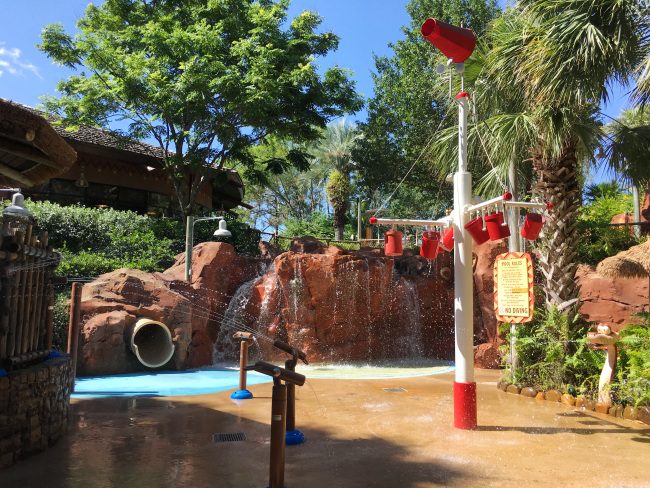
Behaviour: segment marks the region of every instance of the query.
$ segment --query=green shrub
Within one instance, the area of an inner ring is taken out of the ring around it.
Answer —
[[[576,388],[579,393],[591,396],[597,391],[599,374],[604,360],[603,352],[589,348],[586,337],[589,326],[579,315],[573,316],[561,313],[554,309],[547,311],[538,309],[534,320],[525,324],[517,325],[515,335],[515,348],[518,360],[515,376],[515,383],[525,386],[532,386],[542,390],[553,389],[566,390]],[[504,357],[509,357],[509,344],[510,338],[508,334],[507,343],[504,347]],[[506,371],[506,377],[510,380],[510,372]]]
[[[110,233],[111,240],[110,244],[103,253],[107,258],[112,259],[121,263],[121,267],[125,267],[139,269],[145,271],[159,271],[168,268],[174,261],[175,254],[172,245],[172,240],[167,238],[157,237],[152,230],[141,231],[137,230],[127,234],[115,230]]]
[[[123,261],[113,258],[109,258],[100,252],[86,251],[81,251],[74,253],[65,248],[60,250],[63,255],[63,259],[56,270],[56,274],[60,276],[73,277],[83,277],[92,278],[104,273],[110,272],[123,266]]]
[[[650,313],[643,313],[638,315],[642,323],[628,326],[620,332],[622,338],[619,344],[619,357],[616,380],[612,385],[612,390],[616,400],[621,403],[635,405],[650,405]]]
[[[70,287],[66,286],[56,291],[53,313],[53,347],[61,351],[66,351],[67,347],[67,342],[69,315],[69,309]]]
[[[604,192],[602,196],[598,196],[589,204],[582,207],[578,222],[578,230],[580,234],[578,245],[578,261],[594,265],[606,258],[630,247],[638,242],[630,228],[613,226],[608,225],[614,215],[633,211],[632,197],[619,191],[615,196]]]
[[[84,250],[98,250],[109,246],[111,242],[111,233],[116,229],[125,234],[140,230],[146,230],[149,224],[149,218],[130,211],[125,211],[84,207],[79,205],[63,206],[45,201],[36,201],[26,200],[26,206],[35,217],[37,231],[48,230],[50,245],[58,249],[65,247],[73,252]]]

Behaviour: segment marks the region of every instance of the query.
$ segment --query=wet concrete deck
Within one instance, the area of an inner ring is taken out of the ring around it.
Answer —
[[[533,486],[650,487],[650,426],[504,393],[495,388],[499,372],[477,370],[479,430],[463,431],[452,428],[452,373],[418,378],[355,381],[331,380],[312,380],[298,390],[297,423],[308,439],[304,445],[288,447],[285,483],[288,488],[334,488],[363,487],[420,488],[441,486],[486,487]],[[0,472],[0,487],[94,488],[113,487],[157,488],[178,487],[261,488],[267,485],[270,429],[270,383],[251,387],[256,399],[234,404],[227,393],[189,397],[85,400],[75,401],[69,434],[51,449]],[[247,441],[215,444],[211,435],[220,432],[245,432]],[[383,388],[404,388],[402,392],[387,392]]]

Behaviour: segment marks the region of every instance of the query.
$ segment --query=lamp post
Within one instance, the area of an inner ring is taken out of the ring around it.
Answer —
[[[185,281],[191,282],[192,272],[192,257],[194,234],[194,225],[199,222],[204,221],[210,221],[219,220],[219,228],[212,234],[216,237],[230,237],[232,236],[231,232],[227,230],[227,225],[223,216],[215,216],[203,217],[195,219],[191,214],[186,217],[186,237],[185,254],[186,258],[185,263]]]

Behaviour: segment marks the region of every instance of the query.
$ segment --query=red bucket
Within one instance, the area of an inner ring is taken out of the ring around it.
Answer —
[[[502,212],[497,212],[492,214],[485,216],[485,222],[487,230],[490,240],[495,241],[503,239],[510,236],[510,230],[508,226],[504,223],[504,217]]]
[[[440,246],[444,251],[451,252],[454,246],[454,234],[453,227],[448,227],[443,234],[442,239]]]
[[[483,228],[483,217],[478,217],[468,222],[464,227],[469,232],[476,244],[476,245],[480,245],[489,240],[490,237],[486,229]]]
[[[440,233],[433,231],[427,231],[422,234],[422,242],[420,250],[420,256],[425,258],[431,260],[435,259],[438,253],[438,249],[440,240]]]
[[[525,217],[524,223],[522,227],[520,232],[523,237],[528,240],[534,240],[538,237],[543,225],[544,220],[541,214],[533,213],[527,213]]]
[[[385,246],[384,250],[385,256],[401,256],[403,251],[402,242],[402,232],[392,230],[385,233],[384,239],[385,243]]]

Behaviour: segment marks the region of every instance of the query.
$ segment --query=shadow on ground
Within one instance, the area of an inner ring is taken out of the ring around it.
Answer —
[[[522,426],[482,425],[477,427],[478,431],[490,432],[509,431],[523,432],[529,434],[543,435],[562,434],[567,433],[583,435],[604,434],[636,434],[642,436],[630,438],[635,442],[650,443],[650,429],[632,429],[590,414],[586,412],[573,411],[569,412],[558,413],[557,417],[567,417],[584,418],[584,420],[577,420],[580,424],[593,427],[578,428],[572,427]],[[594,426],[602,426],[597,428]]]
[[[80,401],[74,404],[70,431],[64,439],[44,453],[31,457],[0,473],[0,486],[64,488],[124,487],[128,488],[205,487],[232,488],[265,487],[268,479],[269,439],[270,431],[269,424],[212,409],[200,404],[173,401],[168,398],[145,398],[116,398]],[[286,455],[286,486],[315,488],[372,487],[380,488],[466,485],[463,480],[467,473],[441,462],[414,462],[409,459],[409,449],[380,438],[342,439],[322,430],[306,429],[307,442],[301,446],[288,447]],[[244,432],[247,440],[241,442],[213,443],[213,434]]]

